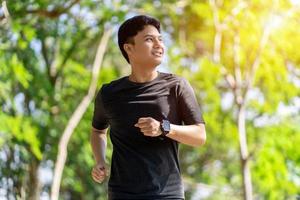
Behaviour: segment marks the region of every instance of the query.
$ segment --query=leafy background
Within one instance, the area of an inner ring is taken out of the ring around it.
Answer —
[[[204,146],[197,148],[180,145],[180,158],[187,199],[244,199],[240,153],[240,143],[239,114],[244,105],[245,129],[249,154],[249,168],[251,172],[254,199],[295,199],[300,196],[300,97],[300,25],[300,2],[296,0],[277,0],[255,1],[235,0],[229,1],[215,0],[145,1],[123,0],[102,1],[96,0],[27,0],[19,1],[11,0],[2,2],[0,13],[0,99],[1,107],[0,122],[0,199],[49,199],[59,141],[71,116],[87,92],[91,81],[93,64],[100,39],[108,28],[112,28],[113,32],[106,49],[97,83],[98,90],[105,83],[130,73],[130,67],[119,52],[116,33],[120,24],[126,19],[137,14],[147,14],[158,18],[162,22],[163,36],[167,49],[166,56],[159,70],[175,73],[188,79],[192,84],[206,120],[207,142]],[[76,127],[68,145],[68,154],[62,177],[60,188],[60,199],[106,199],[107,182],[101,185],[92,181],[90,174],[94,162],[89,141],[93,105],[92,101]],[[109,161],[113,147],[108,143],[107,157]]]

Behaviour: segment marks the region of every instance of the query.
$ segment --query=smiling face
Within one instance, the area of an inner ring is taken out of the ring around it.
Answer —
[[[146,25],[143,30],[139,32],[138,33],[137,35],[133,37],[133,44],[129,43],[124,44],[124,48],[127,53],[129,57],[130,63],[131,65],[135,65],[149,67],[155,67],[161,63],[163,57],[164,51],[164,45],[162,41],[162,38],[159,32],[155,27],[151,25]]]

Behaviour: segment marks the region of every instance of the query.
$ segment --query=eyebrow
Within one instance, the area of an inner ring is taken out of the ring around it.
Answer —
[[[152,37],[156,37],[156,36],[151,34],[147,34],[143,36],[145,37],[143,38],[151,36]],[[161,37],[163,36],[159,34],[158,36],[157,34],[157,37]]]

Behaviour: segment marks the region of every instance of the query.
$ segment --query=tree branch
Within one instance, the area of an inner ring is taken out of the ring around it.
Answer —
[[[214,62],[221,65],[221,74],[222,74],[229,85],[229,86],[233,91],[236,87],[236,81],[233,76],[229,73],[224,65],[222,65],[221,56],[221,51],[222,37],[222,33],[224,25],[221,24],[219,20],[219,16],[217,6],[215,0],[210,0],[210,4],[212,9],[214,22],[216,33],[214,41],[213,59],[213,63]]]
[[[78,46],[80,40],[81,42],[82,38],[82,34],[85,34],[90,28],[91,27],[87,27],[79,33],[81,33],[77,38],[76,37],[72,43],[72,45],[66,52],[63,58],[61,63],[56,67],[56,73],[54,77],[54,82],[56,82],[56,79],[62,74],[63,70],[64,67],[68,60],[71,56],[74,51],[75,51],[77,46]],[[98,26],[101,22],[100,20],[99,23],[95,26]]]
[[[48,76],[49,74],[50,68],[49,70],[50,64],[49,59],[47,54],[46,43],[45,45],[45,41],[44,39],[46,38],[42,38],[41,40],[41,44],[42,50],[41,48],[42,55],[44,59],[46,65]]]
[[[236,82],[236,86],[234,90],[235,98],[237,104],[240,105],[244,103],[244,99],[242,93],[243,84],[241,71],[240,64],[239,52],[240,46],[240,38],[237,32],[234,36],[233,50],[233,54],[234,70],[234,75]]]
[[[51,190],[51,200],[57,200],[59,196],[59,191],[61,180],[63,169],[66,161],[67,153],[67,146],[73,132],[88,107],[88,106],[93,98],[96,91],[98,75],[99,75],[100,68],[102,64],[104,54],[110,37],[113,29],[108,29],[110,30],[105,31],[99,44],[93,66],[92,74],[92,78],[87,95],[84,97],[72,115],[60,139],[59,143],[58,152],[54,173],[54,177]]]
[[[3,25],[7,23],[9,19],[10,15],[7,7],[6,1],[3,1],[2,4],[3,15],[4,14],[3,16],[0,16],[0,22],[1,22],[0,24]]]
[[[255,59],[251,67],[250,72],[249,71],[247,75],[246,86],[244,92],[243,98],[244,96],[245,100],[249,91],[253,84],[256,72],[261,62],[261,58],[262,52],[266,45],[268,41],[270,33],[270,27],[266,26],[265,26],[263,30],[263,32],[259,47],[256,58]]]

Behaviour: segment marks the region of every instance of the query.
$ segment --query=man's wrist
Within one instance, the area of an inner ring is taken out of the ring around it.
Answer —
[[[165,136],[169,134],[171,130],[171,125],[170,121],[164,119],[164,120],[161,121],[160,126],[161,134],[159,135],[164,136]]]
[[[105,165],[106,164],[106,160],[104,159],[97,159],[96,162],[97,165]]]

